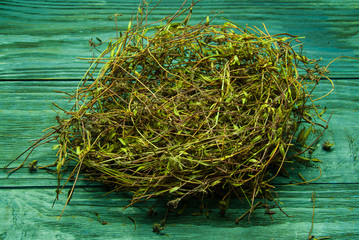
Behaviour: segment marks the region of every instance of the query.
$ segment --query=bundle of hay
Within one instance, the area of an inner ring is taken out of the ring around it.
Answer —
[[[270,181],[280,172],[295,138],[295,134],[302,122],[309,122],[313,127],[318,126],[311,117],[318,112],[311,99],[311,92],[326,72],[326,68],[319,68],[317,62],[302,55],[299,39],[289,34],[270,35],[266,30],[243,28],[229,21],[219,25],[210,24],[212,20],[208,17],[196,25],[188,25],[192,7],[180,11],[172,17],[163,19],[162,23],[152,25],[145,22],[148,16],[139,11],[136,21],[131,21],[126,32],[121,33],[93,63],[72,98],[75,102],[72,111],[65,111],[69,118],[61,121],[46,138],[55,137],[58,143],[57,169],[59,174],[71,160],[78,162],[72,173],[81,171],[91,178],[109,186],[115,191],[128,191],[133,193],[133,202],[166,195],[170,204],[175,207],[182,199],[193,197],[203,198],[213,196],[226,200],[230,195],[249,198],[264,194],[271,189]],[[304,143],[302,148],[292,148],[291,157],[296,156],[308,147]],[[184,21],[175,23],[175,19],[186,14]],[[100,67],[99,75],[94,76]]]

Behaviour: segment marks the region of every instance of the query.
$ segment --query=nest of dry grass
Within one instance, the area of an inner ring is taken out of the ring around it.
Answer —
[[[78,172],[83,172],[90,178],[108,185],[115,191],[128,191],[133,193],[132,203],[156,197],[166,196],[174,207],[183,199],[193,197],[203,198],[214,196],[225,199],[231,195],[250,198],[264,194],[271,189],[270,181],[276,177],[289,157],[293,160],[310,147],[305,140],[315,127],[322,126],[314,121],[314,116],[321,118],[311,96],[314,88],[325,75],[327,68],[320,68],[317,62],[302,55],[300,39],[287,33],[271,35],[264,29],[241,27],[230,21],[220,25],[213,24],[209,17],[194,25],[188,24],[193,6],[162,20],[161,24],[146,24],[147,14],[143,14],[144,8],[138,13],[137,18],[131,21],[127,30],[111,41],[107,47],[93,63],[75,93],[71,97],[75,104],[71,111],[63,110],[68,117],[60,121],[41,141],[56,138],[58,151],[56,164],[59,175],[67,166],[68,162],[75,161],[76,165],[70,177],[78,176]],[[302,122],[310,123],[311,127],[294,137]],[[179,16],[185,16],[183,21],[174,23]],[[296,137],[300,144],[293,147]],[[63,186],[59,186],[59,194]]]

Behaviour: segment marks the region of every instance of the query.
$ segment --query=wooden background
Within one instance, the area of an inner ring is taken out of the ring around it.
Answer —
[[[246,219],[235,225],[233,220],[248,209],[248,203],[234,199],[226,216],[221,216],[214,203],[209,203],[211,217],[191,215],[198,212],[198,206],[191,203],[183,215],[177,216],[172,212],[163,235],[152,234],[152,224],[164,217],[164,203],[159,203],[158,214],[155,218],[147,216],[148,206],[142,204],[123,210],[131,198],[126,194],[104,194],[108,191],[102,187],[81,181],[61,220],[57,221],[65,200],[66,194],[52,207],[56,186],[56,176],[43,171],[31,174],[26,167],[9,176],[4,169],[0,173],[0,239],[219,239],[307,239],[311,226],[313,207],[311,196],[316,192],[314,224],[312,234],[316,237],[330,237],[334,239],[359,239],[359,176],[358,172],[359,132],[358,122],[359,112],[359,60],[341,59],[331,65],[331,76],[335,84],[335,92],[319,103],[328,108],[327,118],[333,110],[330,126],[320,142],[329,140],[335,143],[334,151],[328,152],[319,149],[314,152],[314,156],[324,161],[313,168],[298,166],[298,170],[307,180],[319,176],[318,165],[322,170],[324,175],[317,181],[308,185],[290,186],[284,184],[293,181],[300,181],[295,171],[287,178],[279,179],[275,189],[280,196],[281,206],[291,217],[287,217],[275,208],[274,221],[264,214],[264,209],[258,209],[249,223]],[[69,107],[66,97],[52,90],[72,92],[90,64],[76,57],[90,57],[97,52],[89,52],[88,40],[97,37],[103,40],[116,36],[115,25],[108,17],[116,12],[122,14],[118,22],[120,30],[124,30],[131,16],[137,9],[139,1],[131,0],[24,1],[20,0],[0,0],[0,167],[4,166],[30,145],[29,141],[40,137],[43,129],[56,124],[55,118],[56,114],[51,108],[52,101],[63,107]],[[213,10],[223,12],[221,16],[243,25],[262,27],[263,22],[271,34],[285,32],[306,37],[303,41],[307,57],[321,58],[324,65],[340,55],[359,57],[359,0],[279,1],[226,0],[222,1],[204,0],[193,10],[192,22],[196,23]],[[151,17],[155,20],[174,13],[183,4],[181,0],[164,0]],[[54,152],[48,144],[32,154],[31,160],[38,160],[41,166],[55,161]],[[330,89],[330,83],[323,81],[315,93],[319,96]],[[96,214],[109,224],[102,226]],[[19,162],[10,165],[15,168]]]

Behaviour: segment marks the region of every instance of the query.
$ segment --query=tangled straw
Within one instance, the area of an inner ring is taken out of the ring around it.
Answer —
[[[77,164],[70,177],[83,172],[90,178],[112,187],[113,191],[129,191],[133,193],[132,203],[156,197],[167,196],[174,207],[184,198],[216,196],[226,200],[231,195],[249,198],[264,194],[271,189],[270,181],[281,171],[297,130],[302,122],[308,122],[314,127],[323,125],[314,122],[314,116],[321,118],[312,99],[312,92],[326,72],[326,68],[320,68],[316,61],[302,55],[300,42],[297,37],[285,33],[272,35],[257,28],[243,28],[228,20],[222,25],[212,25],[209,16],[196,25],[188,25],[193,5],[188,9],[181,8],[172,18],[165,18],[156,25],[147,24],[146,20],[150,12],[143,14],[146,8],[142,5],[135,21],[130,22],[127,30],[108,44],[107,48],[93,63],[72,98],[76,103],[71,111],[63,110],[68,116],[43,139],[56,138],[58,145],[57,171],[59,175],[73,159]],[[292,158],[306,150],[305,139],[311,132],[311,128],[298,136],[302,148],[291,148]],[[177,23],[173,21],[184,14],[186,19]],[[102,66],[97,77],[93,75]],[[64,187],[59,185],[58,193]]]

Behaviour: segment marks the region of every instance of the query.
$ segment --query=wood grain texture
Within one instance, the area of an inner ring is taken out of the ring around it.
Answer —
[[[170,213],[166,228],[163,233],[168,235],[159,236],[152,232],[152,224],[163,219],[165,212],[165,204],[161,201],[157,209],[158,213],[156,217],[147,216],[148,207],[142,204],[123,210],[128,203],[129,197],[125,195],[113,194],[101,196],[105,191],[100,188],[78,188],[60,221],[57,221],[64,202],[64,197],[52,207],[55,192],[51,189],[1,189],[0,194],[0,213],[2,217],[0,228],[0,236],[4,239],[157,239],[161,237],[167,239],[299,239],[307,239],[311,226],[313,207],[311,200],[312,192],[316,192],[314,223],[312,234],[317,237],[329,236],[333,239],[357,239],[359,235],[357,230],[359,218],[358,191],[358,185],[350,185],[326,184],[324,185],[292,186],[282,186],[277,188],[283,210],[293,217],[287,217],[276,208],[272,220],[264,213],[264,209],[259,209],[251,216],[250,223],[246,217],[236,225],[234,220],[248,209],[248,205],[238,200],[232,201],[226,215],[221,217],[214,201],[209,201],[207,206],[211,212],[208,219],[205,215],[193,216],[193,214],[198,213],[198,203],[188,203],[188,207],[182,215],[177,216],[175,212]],[[101,221],[106,221],[108,225],[103,225],[98,221],[97,212]],[[129,217],[133,218],[136,223],[136,230],[134,224]]]
[[[136,12],[139,1],[135,0],[119,1],[114,0],[100,1],[16,1],[0,1],[0,46],[2,50],[0,54],[0,79],[80,79],[89,65],[86,61],[77,59],[77,57],[91,57],[97,52],[91,52],[87,40],[98,37],[103,40],[116,37],[115,24],[107,18],[114,13],[123,14],[118,20],[119,30],[124,30],[127,26],[132,14]],[[236,0],[218,1],[202,0],[194,10],[191,24],[196,24],[212,11],[224,11],[220,16],[231,20],[243,26],[257,26],[262,29],[263,22],[271,34],[286,32],[305,37],[302,41],[305,47],[305,53],[310,57],[318,59],[322,57],[324,65],[338,56],[346,55],[353,57],[359,57],[359,4],[359,0],[337,1],[320,0],[315,2],[306,0],[298,2],[290,0],[282,1],[240,1]],[[342,59],[333,64],[330,69],[332,77],[359,77],[359,61],[347,59]],[[150,21],[159,19],[165,16],[174,14],[183,1],[167,0],[161,3],[151,16]],[[221,18],[217,18],[214,23],[222,23]]]
[[[187,210],[181,216],[171,213],[163,236],[152,233],[152,225],[164,217],[166,206],[165,201],[159,203],[155,219],[146,215],[152,201],[122,210],[130,202],[130,195],[125,193],[104,195],[108,190],[94,183],[81,179],[70,203],[66,209],[62,219],[58,221],[69,188],[65,189],[59,200],[52,209],[57,181],[56,175],[43,171],[30,173],[26,163],[24,168],[9,176],[3,168],[0,172],[0,239],[209,239],[307,239],[310,230],[313,210],[312,193],[316,192],[314,224],[312,233],[316,238],[329,236],[333,239],[359,239],[359,174],[359,141],[359,79],[359,61],[341,59],[330,67],[336,88],[333,93],[317,103],[328,108],[325,119],[334,111],[328,128],[319,144],[329,140],[335,143],[333,151],[327,152],[318,147],[312,156],[324,161],[311,167],[303,165],[287,166],[292,176],[275,179],[275,191],[279,194],[282,209],[294,217],[287,217],[276,208],[273,222],[263,209],[258,209],[248,222],[246,218],[236,225],[233,220],[248,209],[248,202],[233,199],[225,217],[219,214],[216,201],[208,201],[208,208],[212,211],[209,217],[191,215],[198,212],[198,203],[189,201]],[[56,124],[52,101],[66,109],[72,107],[65,95],[54,91],[73,92],[89,64],[75,57],[91,57],[93,53],[89,51],[88,39],[98,37],[104,40],[116,36],[114,23],[108,20],[108,16],[120,12],[119,29],[124,31],[133,12],[137,10],[139,1],[131,0],[26,1],[14,0],[1,0],[0,5],[0,81],[0,116],[0,169],[30,145],[31,141],[42,136],[42,130]],[[222,1],[203,0],[194,11],[191,23],[196,23],[212,10],[223,11],[221,15],[242,25],[260,26],[265,23],[270,34],[285,32],[307,37],[302,40],[308,57],[323,58],[323,64],[338,56],[345,55],[359,57],[359,0],[334,1],[330,0],[308,1],[281,0],[273,1],[226,0]],[[28,161],[38,160],[40,165],[52,164],[56,158],[51,143],[37,149]],[[164,0],[153,14],[151,20],[155,20],[174,13],[183,1]],[[322,177],[312,184],[295,186],[286,184],[301,181],[297,174],[298,171],[308,180],[316,178],[319,174],[318,166],[322,169]],[[314,92],[318,97],[330,91],[330,82],[323,81]],[[96,213],[109,224],[103,226],[98,220]],[[16,167],[24,158],[9,167]],[[20,81],[3,81],[7,79],[17,79]],[[136,221],[136,230],[133,222],[129,217]]]

